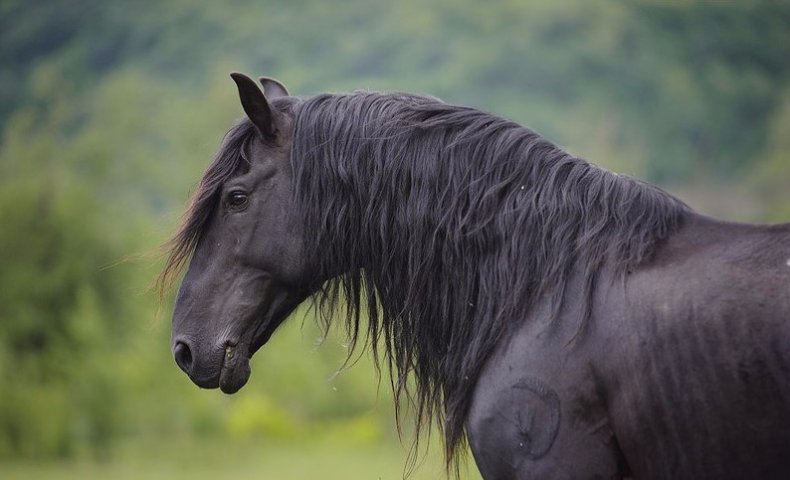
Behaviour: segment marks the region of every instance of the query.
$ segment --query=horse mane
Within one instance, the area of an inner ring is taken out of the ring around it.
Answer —
[[[291,157],[299,215],[303,221],[311,278],[332,280],[314,287],[326,326],[338,304],[347,306],[346,326],[353,347],[358,341],[363,311],[369,319],[364,343],[370,343],[377,367],[384,356],[398,407],[403,397],[414,405],[417,437],[433,417],[443,432],[448,469],[466,439],[464,425],[474,385],[485,362],[506,332],[524,320],[539,298],[548,298],[555,315],[559,312],[572,271],[580,271],[583,279],[581,333],[589,317],[597,275],[606,261],[619,275],[651,259],[658,243],[679,227],[689,207],[656,187],[605,170],[566,153],[536,133],[513,122],[471,108],[449,105],[431,98],[412,95],[359,92],[343,95],[322,94],[305,100],[294,107],[295,127]]]

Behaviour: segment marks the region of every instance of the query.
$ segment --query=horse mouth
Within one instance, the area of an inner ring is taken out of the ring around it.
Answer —
[[[223,355],[219,378],[219,387],[222,392],[226,394],[231,394],[235,393],[243,387],[247,382],[251,374],[251,370],[250,361],[255,352],[265,344],[274,332],[279,323],[278,321],[273,327],[264,328],[262,332],[254,335],[250,342],[243,342],[239,343],[231,342],[226,343],[225,349]]]
[[[230,339],[225,342],[222,354],[218,381],[216,375],[209,389],[218,387],[224,394],[234,394],[245,386],[251,375],[250,359],[271,337],[280,325],[304,299],[308,296],[307,292],[301,291],[294,293],[286,290],[282,290],[267,302],[263,302],[260,309],[253,317],[260,319],[249,328],[239,337]]]
[[[222,392],[226,394],[231,394],[235,393],[243,387],[249,379],[251,373],[250,362],[251,355],[248,346],[242,343],[238,345],[230,344],[226,345],[219,377],[219,387]]]
[[[273,306],[269,306],[267,314],[263,315],[263,320],[254,328],[250,331],[251,335],[239,342],[230,341],[225,344],[219,378],[219,389],[226,394],[234,394],[247,383],[251,374],[250,360],[254,354],[270,339],[274,332],[295,307],[298,302],[287,302],[282,299]]]

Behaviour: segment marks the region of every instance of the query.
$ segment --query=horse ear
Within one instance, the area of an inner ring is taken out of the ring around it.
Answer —
[[[277,132],[275,124],[275,118],[271,107],[263,92],[251,78],[243,74],[234,72],[230,74],[237,85],[242,106],[246,114],[258,131],[264,138],[269,139],[273,138]]]
[[[275,79],[267,77],[260,77],[259,80],[264,90],[264,92],[267,98],[271,99],[286,96],[290,96],[285,86],[280,82]]]

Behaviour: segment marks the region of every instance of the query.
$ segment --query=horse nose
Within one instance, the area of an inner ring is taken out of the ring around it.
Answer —
[[[177,341],[174,346],[173,352],[176,363],[184,372],[190,375],[193,361],[193,358],[191,350],[188,344],[183,341]]]

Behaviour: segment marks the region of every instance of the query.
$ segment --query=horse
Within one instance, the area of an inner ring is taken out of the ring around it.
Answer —
[[[418,436],[433,426],[442,432],[448,469],[466,444],[485,479],[666,478],[790,478],[790,226],[729,223],[704,216],[656,186],[603,169],[569,154],[531,130],[494,115],[427,96],[362,91],[295,98],[279,81],[233,73],[245,117],[231,128],[199,184],[183,222],[172,239],[161,281],[169,284],[188,265],[176,297],[172,327],[172,351],[177,364],[197,386],[235,393],[250,377],[250,359],[300,303],[311,300],[324,324],[339,316],[354,347],[361,340],[389,373],[395,397],[412,401]]]

